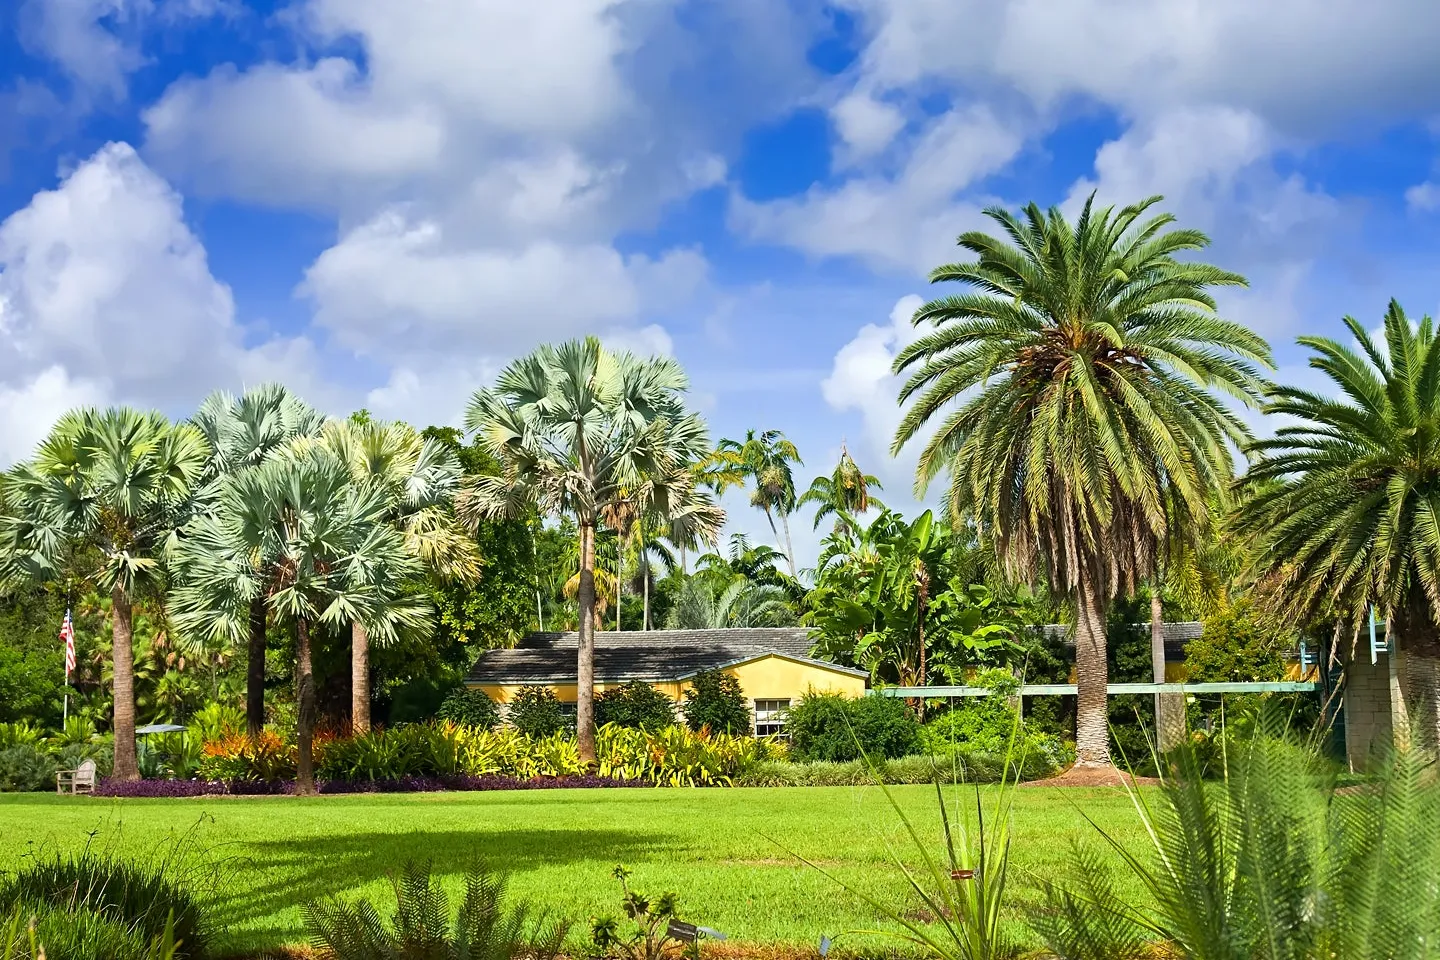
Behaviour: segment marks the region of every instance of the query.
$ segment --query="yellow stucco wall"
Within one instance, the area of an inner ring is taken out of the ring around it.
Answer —
[[[738,679],[746,699],[800,699],[812,688],[818,692],[836,692],[855,697],[862,696],[867,688],[865,678],[816,665],[798,662],[774,655],[768,655],[724,670]],[[470,683],[471,688],[480,690],[498,703],[507,703],[524,687],[517,685]],[[688,682],[653,683],[655,688],[678,701],[690,686]],[[576,684],[570,683],[549,685],[562,702],[571,703],[576,700]],[[620,685],[597,683],[595,689],[597,694]]]

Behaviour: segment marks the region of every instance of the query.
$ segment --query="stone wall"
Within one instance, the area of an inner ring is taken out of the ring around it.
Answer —
[[[1357,646],[1353,658],[1347,666],[1343,702],[1347,762],[1352,770],[1362,770],[1374,755],[1392,746],[1392,725],[1389,680],[1389,653],[1380,653],[1375,664],[1371,665],[1368,644],[1362,641]]]

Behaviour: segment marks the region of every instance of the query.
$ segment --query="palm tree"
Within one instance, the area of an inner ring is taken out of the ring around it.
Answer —
[[[479,577],[481,560],[475,540],[456,521],[451,507],[461,474],[459,461],[452,449],[434,439],[427,439],[406,423],[351,419],[333,421],[326,426],[321,439],[350,470],[352,481],[380,489],[389,506],[385,520],[402,533],[408,547],[431,573],[446,580],[472,583]],[[364,624],[358,619],[351,624],[351,722],[354,733],[368,732],[371,727],[370,702],[369,637]]]
[[[317,436],[327,420],[323,415],[280,384],[269,383],[249,390],[237,398],[221,390],[206,397],[190,422],[202,432],[211,449],[202,484],[206,503],[213,508],[224,476],[255,467],[277,450],[299,438]],[[263,598],[257,596],[252,605],[247,647],[246,716],[249,735],[257,735],[263,727],[267,617]]]
[[[795,446],[779,430],[756,431],[748,430],[744,441],[722,439],[706,461],[707,480],[719,493],[731,486],[742,486],[752,482],[751,505],[763,510],[780,547],[785,551],[792,578],[797,577],[788,521],[798,504],[791,464],[804,465]],[[780,541],[780,531],[775,523],[777,514],[783,527],[784,539]]]
[[[925,428],[934,428],[917,461],[917,490],[922,494],[940,471],[950,471],[949,510],[971,518],[1011,577],[1041,578],[1076,605],[1077,752],[1083,764],[1109,764],[1105,614],[1112,599],[1154,575],[1158,556],[1171,538],[1202,526],[1212,500],[1234,477],[1230,445],[1244,445],[1250,436],[1238,418],[1209,391],[1216,388],[1248,404],[1258,403],[1262,387],[1257,367],[1272,365],[1265,340],[1218,315],[1208,287],[1244,285],[1243,277],[1206,264],[1176,260],[1174,254],[1208,245],[1199,231],[1168,228],[1174,218],[1163,214],[1140,220],[1158,196],[1120,210],[1094,209],[1091,197],[1073,224],[1056,208],[1044,213],[1032,203],[1019,218],[999,208],[986,211],[1009,239],[969,231],[957,241],[978,259],[936,268],[931,282],[958,281],[974,289],[926,303],[913,319],[931,328],[899,353],[893,369],[910,375],[899,393],[907,408],[892,447],[897,453]]]
[[[817,504],[813,529],[818,530],[826,516],[834,516],[836,524],[846,522],[844,518],[865,513],[873,506],[883,509],[885,504],[870,495],[870,491],[883,489],[876,476],[864,474],[842,444],[841,457],[830,477],[816,477],[809,488],[798,500],[798,505]]]
[[[298,756],[297,793],[314,793],[313,741],[316,707],[311,630],[319,623],[340,630],[357,621],[383,643],[402,633],[428,627],[432,611],[413,586],[424,570],[402,534],[392,523],[390,495],[378,484],[354,483],[349,465],[324,446],[303,445],[224,479],[216,509],[192,521],[175,553],[188,576],[171,594],[174,618],[195,634],[235,642],[248,633],[252,601],[261,597],[270,615],[294,628],[297,644]]]
[[[666,629],[716,629],[791,625],[797,619],[783,591],[774,585],[752,583],[740,576],[726,583],[703,575],[696,575],[686,580],[666,620]]]
[[[1273,439],[1257,442],[1250,448],[1258,457],[1247,476],[1236,527],[1254,538],[1257,565],[1280,614],[1299,623],[1336,615],[1360,625],[1371,603],[1388,622],[1401,650],[1402,693],[1416,745],[1432,751],[1440,747],[1440,512],[1440,353],[1430,317],[1412,325],[1399,304],[1389,303],[1381,344],[1354,318],[1343,319],[1359,349],[1325,338],[1305,335],[1298,342],[1314,351],[1309,364],[1327,375],[1340,392],[1335,396],[1287,386],[1273,387],[1265,411],[1299,421],[1280,428]]]
[[[33,459],[15,466],[3,479],[4,516],[0,518],[0,581],[50,580],[76,575],[83,585],[110,594],[112,606],[114,777],[137,780],[133,631],[133,604],[138,594],[162,584],[165,555],[192,501],[207,458],[206,440],[194,427],[173,424],[160,413],[115,408],[76,410],[62,417]]]
[[[638,513],[651,510],[665,517],[679,517],[713,538],[725,515],[700,489],[692,464],[709,449],[704,420],[684,407],[688,379],[673,357],[642,358],[608,350],[594,337],[542,347],[503,370],[492,388],[476,393],[468,406],[466,424],[503,467],[500,475],[470,477],[459,507],[462,518],[475,519],[520,515],[532,502],[548,513],[573,515],[579,530],[577,725],[580,755],[586,764],[595,764],[594,718],[595,544],[597,526],[618,501],[631,501]]]

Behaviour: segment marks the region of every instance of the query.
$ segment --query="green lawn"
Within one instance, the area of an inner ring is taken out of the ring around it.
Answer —
[[[617,887],[609,873],[617,862],[632,868],[638,890],[679,893],[683,915],[747,943],[813,945],[821,935],[877,925],[877,913],[795,858],[795,853],[822,863],[862,889],[903,899],[903,884],[890,860],[889,845],[913,860],[893,809],[878,788],[781,788],[773,789],[563,790],[341,797],[119,800],[0,794],[0,869],[14,869],[30,849],[76,848],[97,830],[93,843],[129,854],[153,855],[176,847],[190,866],[223,879],[204,882],[228,947],[240,953],[304,940],[299,905],[308,899],[333,894],[389,895],[385,877],[408,858],[431,860],[439,871],[457,875],[479,861],[511,873],[511,890],[583,925],[596,913],[616,913]],[[1072,840],[1096,837],[1080,810],[1106,827],[1133,837],[1137,820],[1123,790],[1025,789],[1017,797],[1012,868],[1016,904],[1036,902],[1035,877],[1052,875],[1066,864]],[[933,788],[900,787],[893,793],[930,835],[939,837]]]

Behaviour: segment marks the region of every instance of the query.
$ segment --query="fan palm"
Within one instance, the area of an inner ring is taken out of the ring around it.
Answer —
[[[842,446],[841,457],[830,477],[821,476],[814,479],[808,489],[799,499],[798,505],[815,504],[817,508],[813,528],[818,530],[825,517],[834,516],[837,524],[847,522],[846,518],[867,512],[872,506],[883,508],[884,504],[870,495],[871,490],[883,489],[878,479],[861,471],[846,449]]]
[[[934,428],[917,464],[917,489],[921,494],[941,471],[950,471],[949,508],[971,518],[1012,577],[1047,580],[1052,591],[1075,602],[1078,695],[1077,750],[1082,764],[1108,764],[1105,613],[1111,600],[1154,574],[1157,557],[1170,539],[1200,527],[1212,501],[1234,477],[1230,446],[1249,442],[1245,426],[1210,390],[1217,389],[1248,404],[1258,403],[1262,387],[1257,368],[1272,363],[1264,339],[1218,316],[1209,287],[1244,285],[1243,277],[1202,263],[1178,261],[1174,255],[1209,243],[1198,230],[1170,229],[1171,215],[1142,218],[1158,197],[1115,211],[1093,208],[1093,196],[1072,224],[1057,208],[1044,213],[1032,203],[1019,218],[999,208],[986,213],[1003,228],[1006,240],[971,231],[957,241],[978,259],[936,268],[931,282],[959,281],[974,289],[929,302],[916,311],[913,323],[931,328],[898,354],[893,369],[910,375],[899,392],[902,404],[910,401],[892,446],[897,453],[926,428]]]
[[[205,399],[190,422],[202,432],[211,447],[202,485],[206,507],[214,507],[223,477],[255,466],[296,438],[317,436],[327,420],[325,416],[278,383],[260,385],[237,397],[219,390]],[[264,723],[265,656],[267,644],[264,598],[257,597],[252,604],[247,649],[246,713],[249,734],[258,735]]]
[[[713,539],[725,515],[700,489],[692,463],[708,451],[708,434],[702,418],[684,407],[688,379],[673,357],[644,358],[608,350],[594,337],[543,347],[502,370],[493,388],[475,393],[467,410],[466,425],[503,467],[500,475],[470,477],[459,507],[463,518],[518,516],[532,502],[548,513],[573,515],[579,530],[577,725],[580,755],[585,764],[595,764],[594,679],[595,537],[603,515],[619,501],[630,501],[636,510],[679,520]]]
[[[459,462],[452,449],[435,440],[426,438],[407,423],[352,420],[333,421],[325,427],[321,440],[350,468],[352,481],[381,490],[389,505],[386,520],[403,534],[407,546],[431,573],[443,579],[471,583],[479,577],[481,560],[475,540],[456,521],[451,505],[462,473]],[[351,724],[357,734],[370,731],[369,636],[363,623],[357,620],[351,624]]]
[[[116,408],[104,410],[82,409],[63,416],[32,460],[17,465],[2,480],[6,512],[0,520],[0,580],[49,580],[78,575],[80,585],[109,593],[112,603],[114,777],[138,779],[135,739],[133,604],[138,592],[158,587],[163,579],[163,560],[188,509],[208,455],[205,439],[195,427],[173,424],[159,413]]]
[[[258,466],[225,478],[216,508],[190,523],[175,553],[188,575],[170,596],[175,619],[189,631],[222,642],[242,638],[249,629],[251,602],[261,597],[270,615],[295,629],[297,645],[298,756],[297,791],[314,792],[312,747],[316,706],[312,656],[312,629],[320,623],[339,630],[357,621],[383,643],[402,631],[419,631],[429,623],[430,609],[412,586],[424,570],[402,534],[390,521],[391,500],[378,484],[354,484],[349,465],[324,446],[305,445],[267,459]]]
[[[798,503],[791,464],[803,465],[796,446],[778,430],[758,431],[748,430],[744,441],[722,439],[706,461],[707,480],[719,493],[730,487],[752,483],[751,505],[763,510],[779,546],[783,547],[793,578],[797,577],[788,520]],[[784,530],[784,541],[779,543],[780,531],[775,523],[777,515]]]
[[[1299,342],[1314,351],[1309,364],[1327,375],[1342,395],[1332,396],[1292,387],[1274,387],[1266,411],[1297,420],[1251,448],[1258,457],[1247,476],[1236,525],[1254,538],[1257,563],[1282,614],[1301,621],[1337,614],[1358,624],[1372,602],[1389,621],[1402,656],[1402,692],[1417,744],[1433,751],[1440,747],[1440,512],[1440,352],[1430,318],[1413,325],[1393,300],[1385,316],[1383,344],[1351,317],[1344,320],[1359,349],[1323,337],[1303,336]]]

